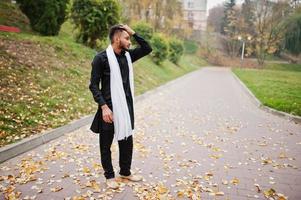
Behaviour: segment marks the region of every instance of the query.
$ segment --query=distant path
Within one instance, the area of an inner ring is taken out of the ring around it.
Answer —
[[[154,197],[160,193],[164,196],[165,186],[173,197],[184,195],[183,199],[187,199],[184,194],[199,195],[203,199],[264,199],[263,191],[273,188],[276,192],[288,196],[290,200],[301,200],[301,136],[301,125],[289,121],[261,110],[256,107],[242,89],[231,73],[230,69],[212,67],[199,70],[184,77],[150,95],[136,104],[136,123],[135,148],[133,166],[133,171],[141,173],[145,178],[145,182],[123,186],[119,193],[113,193],[105,189],[104,179],[102,175],[103,171],[99,165],[98,137],[89,131],[87,126],[0,165],[0,177],[5,180],[10,173],[11,184],[14,177],[19,182],[26,182],[32,172],[36,180],[24,184],[16,184],[16,191],[22,192],[21,197],[36,195],[37,199],[62,199],[74,196],[92,196],[97,199],[105,199],[111,195],[115,199],[138,199],[135,195],[146,195],[140,199],[147,199],[147,195]],[[118,156],[116,144],[113,148],[114,166],[118,175]],[[16,177],[23,168],[29,173],[21,179]],[[9,181],[1,180],[0,184],[5,187]],[[101,193],[93,193],[99,185]],[[23,158],[23,167],[19,166]],[[37,193],[41,187],[43,193]],[[194,191],[202,191],[200,194]],[[0,199],[4,199],[2,193]]]

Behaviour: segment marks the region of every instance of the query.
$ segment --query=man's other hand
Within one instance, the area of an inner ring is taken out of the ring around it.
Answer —
[[[112,123],[113,121],[113,114],[110,108],[105,104],[106,105],[101,106],[102,111],[102,115],[103,119],[106,123]]]

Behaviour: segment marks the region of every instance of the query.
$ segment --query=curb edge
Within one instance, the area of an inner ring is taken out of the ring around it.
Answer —
[[[299,124],[300,122],[301,124],[301,117],[297,116],[281,111],[279,111],[277,110],[264,105],[262,103],[250,90],[239,78],[231,69],[231,72],[234,78],[239,84],[243,89],[247,95],[251,98],[252,102],[259,108],[267,112],[275,115],[281,117]]]

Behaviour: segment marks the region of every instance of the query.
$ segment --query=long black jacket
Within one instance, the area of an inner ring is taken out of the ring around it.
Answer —
[[[90,83],[89,88],[92,93],[94,99],[97,104],[98,102],[98,108],[90,128],[94,133],[99,133],[103,130],[114,130],[114,123],[107,123],[103,121],[102,115],[102,111],[101,106],[105,104],[112,110],[114,116],[114,110],[112,106],[110,86],[110,67],[108,61],[107,55],[105,50],[98,53],[94,58],[92,62],[92,67]],[[127,60],[125,54],[125,50],[119,55],[115,53],[117,59],[119,64],[125,93],[131,120],[132,129],[134,129],[134,110],[132,96],[132,92],[130,88],[129,71]],[[138,43],[139,47],[132,49],[128,51],[130,55],[133,63],[134,62],[150,53],[152,49],[148,43],[148,42],[136,33],[133,36]],[[101,89],[99,88],[101,84]]]

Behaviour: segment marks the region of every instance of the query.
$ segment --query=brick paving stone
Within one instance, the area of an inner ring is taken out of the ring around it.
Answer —
[[[132,167],[132,172],[144,175],[144,181],[139,183],[120,182],[122,189],[115,191],[107,190],[100,162],[98,139],[98,135],[91,133],[88,125],[21,155],[0,164],[0,199],[4,199],[5,191],[9,185],[15,186],[14,192],[21,192],[20,198],[30,197],[36,195],[36,199],[62,199],[82,196],[86,199],[98,199],[133,200],[143,193],[149,197],[159,197],[159,193],[165,193],[164,186],[168,189],[170,196],[164,199],[190,199],[186,194],[196,195],[199,191],[202,199],[231,199],[235,200],[258,199],[266,199],[262,192],[272,188],[293,200],[301,200],[301,172],[300,168],[301,142],[301,125],[258,109],[252,102],[232,75],[229,69],[209,67],[190,74],[158,90],[135,104],[136,110],[136,128],[134,138],[134,153]],[[115,142],[112,147],[112,155],[115,172],[118,178],[118,148]],[[24,184],[19,183],[31,175],[34,179]],[[217,196],[211,195],[218,192],[224,192],[224,196]],[[62,187],[60,191],[55,192],[50,189],[57,187]],[[186,192],[182,198],[176,194],[182,191]],[[255,183],[260,186],[261,192],[258,192]],[[165,194],[161,194],[163,200]],[[145,196],[139,199],[147,199]],[[42,192],[38,193],[40,187]]]

